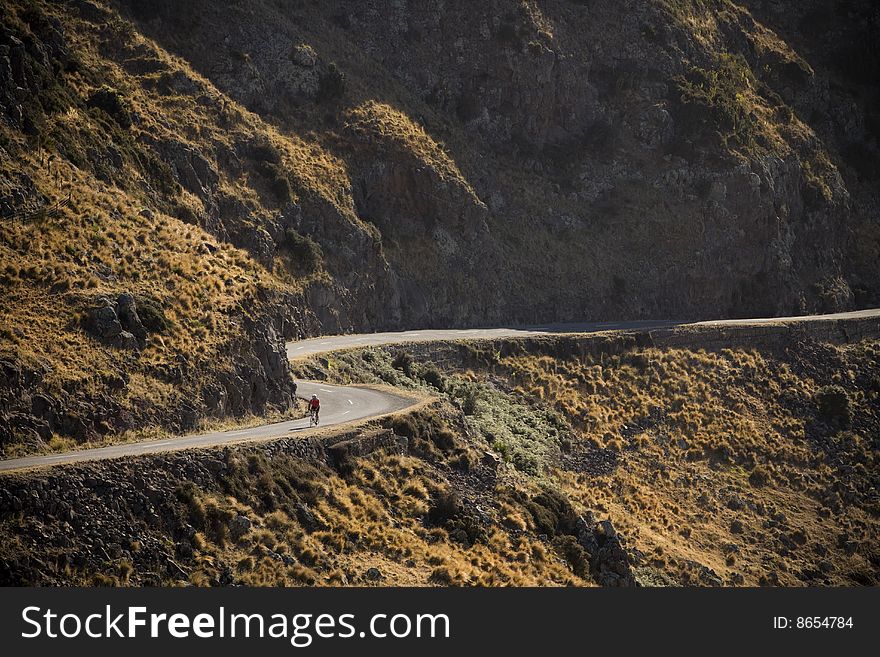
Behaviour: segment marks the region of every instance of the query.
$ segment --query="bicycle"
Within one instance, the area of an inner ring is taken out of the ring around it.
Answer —
[[[310,425],[309,423],[310,428],[318,425],[318,409],[310,409],[309,411],[310,421]]]

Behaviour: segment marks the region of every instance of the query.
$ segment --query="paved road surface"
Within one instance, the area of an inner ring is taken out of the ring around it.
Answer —
[[[333,350],[371,345],[394,344],[440,340],[503,338],[570,333],[586,333],[613,330],[641,330],[674,326],[684,323],[668,321],[566,324],[554,324],[521,328],[506,328],[427,330],[323,337],[287,343],[287,351],[289,358],[298,358]],[[25,457],[0,462],[1,471],[164,452],[196,447],[207,447],[247,441],[257,441],[310,431],[307,418],[243,429],[212,432],[156,441],[123,444],[51,455]],[[299,382],[299,396],[320,395],[323,407],[321,427],[354,421],[404,409],[416,403],[413,399],[388,392],[353,386],[334,386],[318,383]],[[694,326],[707,325],[748,325],[873,317],[880,319],[880,308],[830,315],[795,317],[725,320],[689,323]]]
[[[290,360],[320,353],[349,348],[418,342],[509,338],[570,333],[587,333],[612,330],[631,329],[649,329],[673,326],[677,322],[661,321],[611,323],[548,324],[539,326],[512,328],[446,329],[428,329],[397,332],[389,332],[366,334],[356,334],[320,337],[287,343],[287,353]]]
[[[287,343],[287,354],[290,359],[301,358],[321,353],[348,348],[417,342],[443,341],[469,339],[492,339],[563,334],[591,333],[615,330],[647,330],[677,326],[746,325],[860,318],[865,317],[880,317],[880,308],[827,315],[720,320],[696,322],[658,321],[547,324],[524,327],[482,328],[470,329],[434,329],[318,337]]]
[[[171,451],[189,448],[216,446],[245,441],[257,441],[281,437],[297,433],[315,432],[323,427],[381,415],[406,408],[417,402],[413,398],[357,386],[335,386],[311,382],[299,382],[297,394],[308,398],[313,394],[317,394],[322,402],[321,422],[318,429],[310,429],[308,417],[250,428],[189,435],[177,438],[122,444],[50,455],[40,455],[0,461],[0,471],[55,465]]]

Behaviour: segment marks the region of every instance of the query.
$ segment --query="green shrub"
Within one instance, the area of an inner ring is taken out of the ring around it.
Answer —
[[[317,95],[318,102],[329,102],[340,98],[344,95],[346,84],[345,74],[341,71],[335,63],[331,62],[328,66],[326,73],[322,74],[319,81],[319,87]]]
[[[426,518],[431,524],[444,527],[449,534],[451,540],[461,543],[466,546],[486,540],[486,532],[477,515],[468,508],[457,494],[447,489],[438,491],[433,497]]]
[[[461,399],[461,408],[463,413],[470,416],[475,415],[477,408],[477,403],[480,397],[480,392],[478,387],[474,386],[465,386],[462,391],[463,393]]]
[[[248,141],[244,147],[248,158],[257,163],[271,163],[277,165],[282,164],[282,155],[278,148],[267,139],[261,137],[256,141]]]
[[[391,423],[392,430],[398,435],[412,438],[416,436],[418,432],[418,429],[414,415],[409,414],[404,416],[396,416],[392,418]]]
[[[522,450],[513,450],[510,459],[513,466],[519,471],[532,476],[537,476],[540,472],[540,464],[536,455]]]
[[[411,439],[411,448],[417,452],[421,450],[431,451],[431,446],[436,447],[443,454],[452,454],[456,447],[456,438],[444,421],[430,410],[409,414],[399,417],[394,417],[391,421],[391,428],[397,435],[404,436]]]
[[[412,358],[408,352],[404,351],[401,351],[397,353],[392,362],[392,366],[397,370],[401,371],[409,377],[412,378],[414,374],[414,363]]]
[[[699,132],[713,131],[717,127],[724,143],[750,148],[756,146],[756,128],[747,99],[746,93],[756,85],[755,77],[742,55],[725,53],[719,57],[715,67],[708,69],[693,66],[686,75],[677,79],[678,88],[685,121]]]
[[[298,273],[307,274],[316,271],[320,266],[323,260],[323,254],[321,248],[311,237],[300,234],[295,229],[289,228],[285,233],[285,239],[282,246],[287,249],[294,261],[295,269]]]
[[[819,412],[822,417],[830,421],[839,421],[848,422],[850,418],[850,405],[849,398],[844,388],[838,385],[828,385],[819,389],[816,395],[816,400]]]
[[[269,188],[278,203],[283,204],[289,202],[292,197],[292,191],[289,179],[286,172],[281,164],[269,161],[261,161],[257,164],[257,168],[262,177],[266,180]]]
[[[566,535],[555,538],[552,545],[555,549],[569,565],[573,573],[579,577],[584,578],[589,576],[590,568],[589,557],[587,553],[572,535]]]
[[[128,108],[128,104],[123,94],[118,90],[107,85],[103,85],[91,94],[87,102],[87,106],[91,108],[97,108],[103,111],[115,120],[121,127],[126,128],[131,127],[131,117]]]
[[[445,379],[436,367],[431,367],[424,372],[422,376],[424,381],[442,393],[445,389]]]
[[[538,532],[552,537],[558,534],[572,534],[576,529],[577,517],[571,504],[565,496],[557,491],[551,489],[547,489],[533,498],[524,505],[533,517]]]
[[[143,325],[149,332],[162,333],[166,331],[169,327],[169,320],[165,317],[164,313],[159,307],[148,301],[138,301],[137,306],[137,313]]]
[[[194,210],[188,206],[183,204],[177,204],[174,208],[174,214],[181,222],[191,225],[198,225],[199,221],[198,216]]]
[[[447,489],[438,491],[432,498],[427,515],[427,519],[432,523],[438,525],[442,525],[457,517],[462,511],[463,506],[461,500],[455,492]]]

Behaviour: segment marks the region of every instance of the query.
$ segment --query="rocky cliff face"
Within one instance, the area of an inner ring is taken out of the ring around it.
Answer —
[[[822,9],[828,3],[682,2],[536,2],[336,3],[294,9],[259,3],[237,8],[204,5],[186,16],[171,4],[144,11],[120,2],[142,31],[185,58],[222,91],[286,131],[309,134],[345,163],[349,188],[342,190],[360,219],[379,229],[385,271],[374,270],[386,292],[380,326],[608,317],[719,316],[837,310],[877,300],[877,137],[872,80],[846,61],[853,56],[877,71],[877,12],[869,2]],[[333,87],[331,71],[345,74],[344,84]],[[325,236],[325,253],[340,248]],[[359,295],[338,303],[367,304]]]
[[[179,429],[201,417],[284,407],[290,400],[289,370],[278,358],[282,339],[317,332],[610,318],[713,317],[837,310],[878,303],[878,216],[877,9],[870,3],[663,0],[611,3],[572,0],[410,3],[387,0],[290,5],[262,0],[249,2],[3,2],[0,41],[0,223],[2,351],[11,375],[1,386],[4,413],[40,434],[78,437],[154,422]],[[85,404],[75,415],[90,430],[72,431],[33,411],[34,395]],[[14,381],[37,381],[24,394]]]

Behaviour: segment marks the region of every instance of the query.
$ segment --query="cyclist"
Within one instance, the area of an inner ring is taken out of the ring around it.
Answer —
[[[308,406],[310,413],[313,413],[315,418],[315,424],[317,424],[319,419],[320,403],[318,396],[313,394],[310,401]]]

